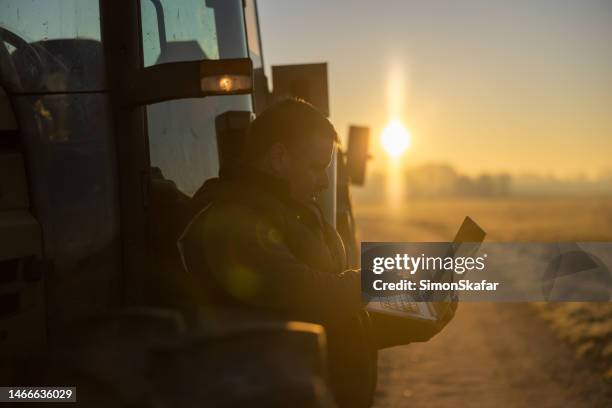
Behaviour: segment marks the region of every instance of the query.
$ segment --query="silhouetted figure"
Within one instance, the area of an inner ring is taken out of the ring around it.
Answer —
[[[365,317],[360,298],[360,276],[357,271],[345,270],[346,257],[342,243],[334,228],[326,223],[313,198],[328,185],[326,170],[331,161],[336,133],[330,122],[308,103],[293,100],[285,100],[274,105],[262,113],[251,125],[245,141],[242,167],[234,174],[207,182],[194,197],[196,206],[203,209],[188,226],[180,242],[186,267],[198,280],[211,304],[256,309],[280,318],[313,322],[324,325],[328,333],[331,377],[338,401],[351,399],[364,401],[366,406],[374,389],[376,364],[374,347],[368,341]]]
[[[193,207],[198,213],[188,226],[179,242],[185,269],[196,278],[203,297],[208,304],[253,310],[282,319],[306,321],[323,325],[327,333],[331,388],[340,407],[370,406],[376,383],[376,362],[378,342],[374,338],[369,316],[362,307],[359,271],[346,269],[346,255],[342,241],[334,228],[327,223],[315,203],[316,194],[328,187],[326,169],[330,164],[337,136],[332,124],[311,105],[297,100],[284,100],[268,108],[251,123],[245,140],[240,166],[217,179],[206,182],[193,199]],[[403,342],[426,341],[442,327],[419,332],[404,326]]]

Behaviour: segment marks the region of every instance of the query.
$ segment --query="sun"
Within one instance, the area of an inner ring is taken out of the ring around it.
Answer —
[[[383,131],[381,135],[381,142],[384,149],[391,157],[396,158],[400,157],[410,146],[411,142],[411,137],[408,129],[398,120],[396,119],[389,122],[389,123]]]

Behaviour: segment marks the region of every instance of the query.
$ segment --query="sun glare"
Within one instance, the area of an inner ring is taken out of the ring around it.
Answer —
[[[381,143],[386,152],[393,158],[398,158],[410,147],[411,139],[409,132],[402,124],[399,120],[392,120],[383,131],[381,135]]]

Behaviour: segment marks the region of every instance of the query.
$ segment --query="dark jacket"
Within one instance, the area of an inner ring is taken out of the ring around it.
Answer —
[[[184,261],[188,270],[200,280],[212,303],[241,305],[279,313],[292,318],[325,324],[339,318],[358,312],[361,308],[359,275],[357,271],[345,270],[346,258],[341,240],[333,228],[325,222],[316,208],[302,205],[291,199],[287,185],[282,181],[258,172],[249,172],[238,182],[232,182],[225,188],[216,187],[217,197],[211,199],[188,226],[181,240]]]
[[[345,270],[346,257],[341,240],[333,227],[326,223],[317,208],[303,205],[292,200],[286,183],[252,169],[231,182],[210,184],[216,192],[200,203],[203,207],[186,229],[180,241],[182,256],[186,269],[197,277],[207,303],[256,309],[286,319],[306,321],[322,324],[328,333],[331,381],[340,406],[367,406],[375,385],[375,352],[369,339],[367,314],[362,309],[360,289],[360,276],[357,270]],[[360,400],[347,402],[351,398]]]

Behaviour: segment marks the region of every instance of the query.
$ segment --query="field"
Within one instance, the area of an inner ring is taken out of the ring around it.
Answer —
[[[357,198],[354,209],[360,241],[451,241],[464,216],[469,215],[487,232],[487,241],[495,242],[612,241],[612,197],[540,197],[473,199],[411,199],[399,206],[391,206],[383,202],[376,203],[361,201]],[[542,354],[553,354],[550,359],[567,357],[561,349],[565,347],[569,355],[573,354],[576,360],[588,366],[588,370],[612,382],[612,303],[566,303],[562,304],[528,304],[515,307],[535,311],[540,316],[532,323],[535,331],[538,326],[537,320],[550,322],[549,326],[540,337],[556,337],[562,341],[549,339],[542,347]],[[497,333],[496,323],[488,321],[493,313],[506,316],[505,325],[521,321],[508,305],[477,304],[463,306],[463,316],[459,315],[448,331],[462,333],[471,330],[467,338],[461,338],[468,350],[477,343],[492,348],[512,347]],[[401,359],[396,348],[382,353],[380,378],[402,378],[393,368]],[[516,348],[517,360],[530,367],[519,375],[525,377],[536,376],[547,368],[537,367],[528,343],[523,350]],[[550,384],[551,373],[533,393],[533,402],[547,396],[543,389],[562,390],[568,387],[576,387],[577,376],[563,380],[557,389]],[[436,348],[435,344],[454,344],[452,340],[444,339],[444,331],[431,345],[415,346],[416,354],[423,353],[425,360],[435,360],[440,358],[427,354]],[[400,403],[392,386],[381,392],[378,406]],[[431,395],[449,393],[440,406],[452,405],[462,400],[452,398],[453,391],[437,389]],[[559,391],[559,403],[564,397],[584,402],[583,395],[593,392],[585,389],[582,394],[571,396]],[[485,366],[503,361],[503,357],[495,362],[484,360],[472,363]],[[474,379],[474,384],[484,384],[490,379]],[[595,405],[607,399],[607,394],[602,394]],[[446,361],[452,366],[471,363]],[[515,399],[519,405],[531,401],[526,399]],[[435,377],[441,374],[434,370],[428,377]],[[557,349],[555,341],[559,343],[560,351],[551,352]],[[490,344],[486,345],[482,338],[486,338]],[[500,328],[500,333],[508,328]],[[460,372],[462,367],[454,367]],[[484,323],[482,327],[476,321]],[[506,390],[510,398],[511,392]]]
[[[612,241],[612,197],[531,197],[519,198],[461,199],[444,198],[438,199],[408,199],[400,206],[392,207],[383,202],[377,203],[361,203],[357,195],[355,209],[355,214],[363,240],[415,241],[436,240],[451,240],[466,214],[470,216],[487,231],[487,241],[514,242],[596,241]]]

